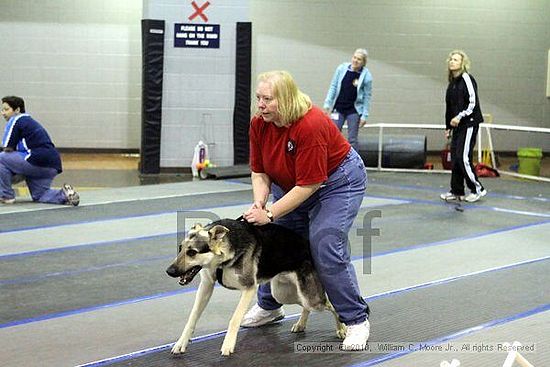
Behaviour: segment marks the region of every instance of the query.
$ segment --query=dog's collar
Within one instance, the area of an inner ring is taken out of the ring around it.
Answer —
[[[226,287],[223,283],[223,269],[221,268],[217,268],[216,271],[216,279],[221,286]]]
[[[220,264],[216,269],[216,279],[220,285],[221,285],[226,288],[231,289],[236,289],[234,288],[230,288],[223,284],[223,268],[227,266],[232,266],[242,255],[241,256],[234,258],[228,260]]]
[[[224,267],[228,265],[231,265],[233,259],[229,259],[231,260],[228,260],[220,264],[219,266],[216,270],[222,269]]]

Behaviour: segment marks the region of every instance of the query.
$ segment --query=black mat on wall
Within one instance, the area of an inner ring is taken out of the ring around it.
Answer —
[[[142,19],[142,120],[140,172],[144,174],[155,174],[160,173],[161,120],[162,116],[162,97],[163,75],[164,43],[164,34],[165,24],[164,20]]]
[[[252,31],[252,24],[249,22],[237,22],[236,29],[236,54],[235,77],[235,103],[233,121],[234,164],[247,164],[249,157],[248,128],[250,123],[251,67]]]

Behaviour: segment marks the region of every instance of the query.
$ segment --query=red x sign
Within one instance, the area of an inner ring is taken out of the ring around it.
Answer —
[[[192,20],[198,16],[199,16],[206,22],[208,21],[208,17],[202,12],[210,5],[209,1],[206,1],[203,5],[199,7],[194,0],[191,4],[192,5],[195,10],[195,11],[192,15],[187,18],[190,20]]]

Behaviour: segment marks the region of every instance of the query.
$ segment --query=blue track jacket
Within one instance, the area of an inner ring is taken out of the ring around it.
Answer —
[[[60,156],[44,127],[27,114],[18,114],[10,118],[7,123],[2,140],[2,146],[11,148],[17,152],[16,154],[22,154],[27,162],[35,166],[55,168],[59,173],[62,172],[62,166]]]
[[[366,67],[363,68],[359,78],[357,89],[357,97],[354,106],[361,119],[366,120],[369,115],[369,109],[372,92],[372,75]],[[344,77],[351,65],[350,62],[340,64],[337,68],[332,79],[324,104],[324,108],[332,111],[337,98],[340,92],[341,84]]]

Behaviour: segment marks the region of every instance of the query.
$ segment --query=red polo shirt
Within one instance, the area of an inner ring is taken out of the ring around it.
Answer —
[[[250,142],[250,167],[253,172],[267,174],[272,181],[287,191],[297,186],[321,183],[327,180],[329,175],[337,168],[347,155],[351,147],[332,120],[320,109],[313,106],[302,118],[287,127],[278,127],[272,123],[264,121],[260,115],[252,118],[249,134]]]

